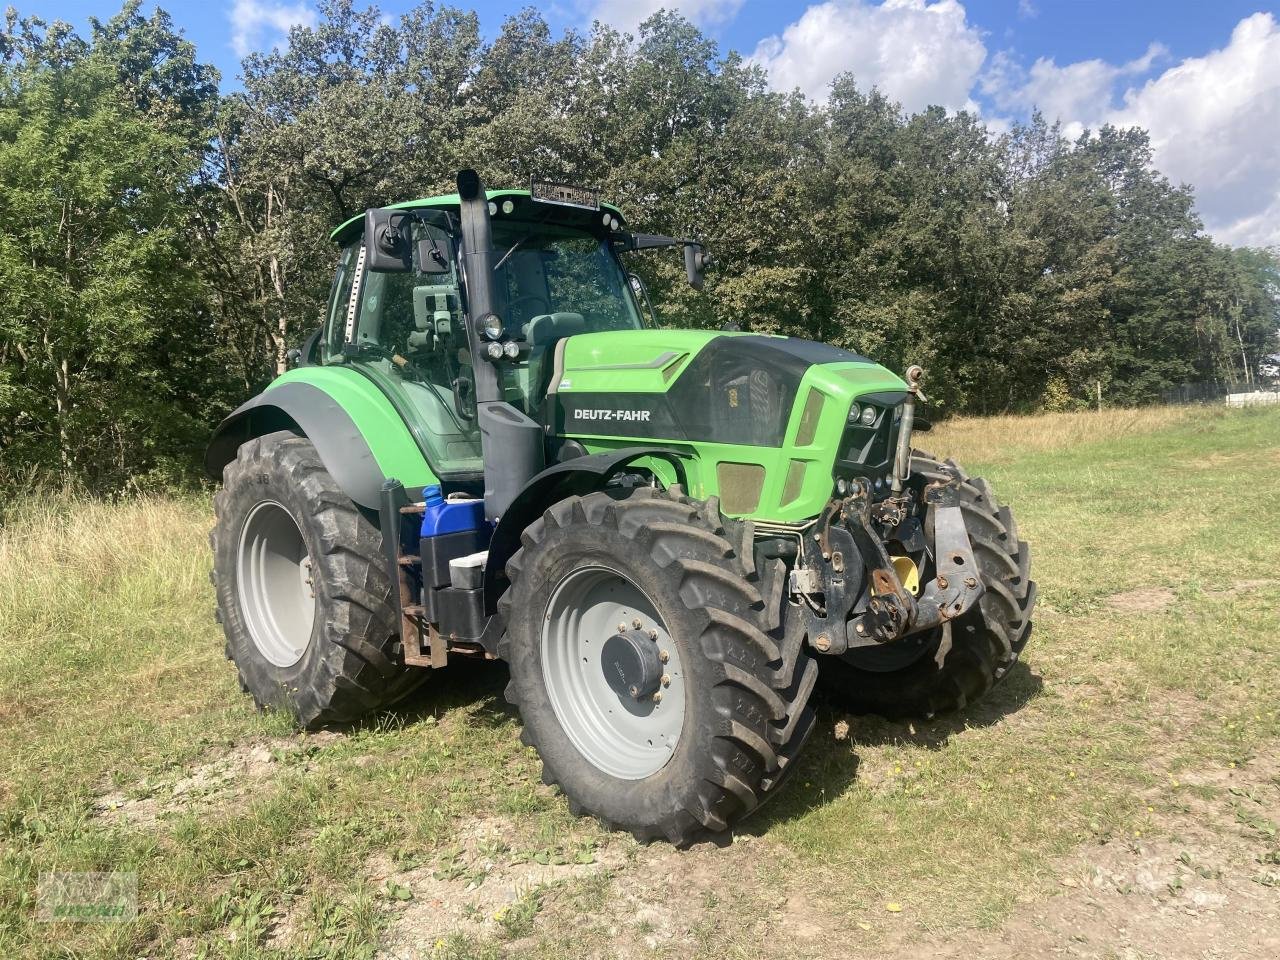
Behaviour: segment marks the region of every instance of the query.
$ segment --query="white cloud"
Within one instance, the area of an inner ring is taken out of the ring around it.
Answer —
[[[1238,22],[1226,47],[1197,58],[1189,58],[1143,85],[1125,92],[1123,106],[1107,115],[1112,124],[1142,126],[1150,131],[1157,166],[1173,179],[1195,185],[1199,207],[1208,228],[1218,239],[1237,244],[1280,245],[1280,26],[1270,13],[1258,13]]]
[[[816,101],[826,98],[831,80],[839,73],[851,72],[862,90],[875,86],[913,112],[936,103],[952,109],[970,106],[969,95],[987,54],[979,29],[967,22],[965,8],[956,0],[885,0],[879,4],[858,0],[832,0],[809,7],[779,35],[761,40],[751,58],[768,69],[772,86],[782,91],[797,88]]]
[[[1152,43],[1142,57],[1118,66],[1096,59],[1059,66],[1050,58],[1038,58],[1029,70],[1024,70],[1008,52],[997,53],[981,81],[981,88],[1000,109],[1028,112],[1037,107],[1051,121],[1063,121],[1065,135],[1074,138],[1087,126],[1096,125],[1109,109],[1117,82],[1123,77],[1138,77],[1149,73],[1155,63],[1169,54],[1162,44]]]
[[[710,26],[727,22],[735,18],[744,0],[594,0],[580,5],[590,19],[600,21],[621,30],[634,33],[642,22],[661,9],[678,12],[696,24],[703,26]]]
[[[1150,134],[1156,167],[1176,182],[1187,182],[1195,188],[1198,208],[1210,233],[1220,240],[1234,244],[1280,245],[1280,27],[1271,13],[1257,13],[1238,22],[1226,46],[1199,57],[1187,58],[1144,83],[1129,86],[1118,100],[1112,91],[1127,77],[1131,82],[1147,72],[1165,53],[1155,44],[1142,59],[1118,66],[1095,60],[1060,66],[1041,59],[1025,74],[1006,56],[996,56],[982,88],[1001,108],[1025,111],[1037,104],[1049,120],[1061,119],[1068,134],[1104,123],[1145,128]]]
[[[253,50],[261,48],[267,29],[279,35],[286,35],[292,26],[315,26],[317,14],[304,2],[290,3],[276,3],[269,0],[236,0],[228,15],[232,26],[232,46],[238,56],[243,57]],[[270,45],[280,42],[278,35]]]

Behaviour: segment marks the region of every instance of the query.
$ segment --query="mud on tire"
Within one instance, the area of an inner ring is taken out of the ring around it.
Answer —
[[[379,529],[344,493],[325,468],[309,439],[280,431],[245,443],[223,470],[223,486],[214,497],[216,523],[211,533],[218,618],[226,636],[226,655],[237,667],[241,685],[259,708],[270,707],[289,711],[303,729],[348,722],[403,698],[425,679],[427,671],[405,667],[398,659],[398,644]],[[250,516],[262,503],[283,509],[294,519],[308,558],[315,597],[314,618],[300,658],[285,667],[272,662],[256,642],[242,603],[243,592],[238,578],[241,537]]]
[[[997,500],[986,480],[970,476],[951,459],[944,462],[918,450],[912,453],[912,472],[930,481],[949,479],[954,471],[963,481],[960,490],[962,511],[985,589],[977,607],[952,624],[950,649],[945,646],[940,629],[925,639],[919,658],[897,670],[875,670],[859,666],[856,654],[822,663],[824,691],[837,703],[857,712],[874,713],[891,718],[930,717],[937,713],[959,709],[981,697],[1008,673],[1022,652],[1031,631],[1036,585],[1030,578],[1030,552],[1027,543],[1020,540],[1012,511]],[[932,543],[932,522],[926,517],[926,534]]]
[[[524,724],[522,740],[541,754],[544,781],[561,787],[574,814],[596,816],[607,828],[627,830],[643,841],[662,837],[679,846],[725,830],[755,809],[777,786],[815,723],[808,701],[818,670],[794,624],[785,624],[784,566],[778,561],[762,572],[754,569],[751,524],[722,518],[716,498],[701,502],[686,498],[678,487],[666,492],[649,488],[568,498],[552,507],[523,534],[523,545],[506,566],[512,585],[498,606],[507,628],[499,651],[512,670],[507,699],[518,707]],[[595,766],[577,749],[556,716],[544,677],[542,626],[558,583],[586,564],[607,567],[633,582],[653,603],[676,645],[685,676],[684,723],[673,753],[663,767],[641,779],[620,779]]]

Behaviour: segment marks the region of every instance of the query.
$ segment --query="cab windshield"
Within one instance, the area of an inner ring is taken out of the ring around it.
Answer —
[[[558,317],[560,326],[577,328],[571,332],[591,332],[637,329],[643,325],[628,284],[614,254],[602,240],[585,233],[544,224],[493,223],[498,311],[506,322],[509,333],[534,342],[540,334],[538,317]]]
[[[342,252],[330,304],[326,362],[351,363],[370,376],[397,405],[436,473],[445,478],[479,474],[482,470],[479,432],[474,417],[474,379],[462,308],[465,298],[457,265],[454,224],[447,214],[434,210],[413,221],[413,260],[408,273],[366,272],[352,290],[360,240]],[[496,305],[509,338],[527,341],[529,347],[520,361],[498,364],[506,400],[537,419],[552,376],[556,343],[578,333],[642,328],[643,322],[625,275],[608,244],[586,232],[545,224],[510,221],[493,223]],[[419,259],[433,248],[441,254],[424,265]],[[352,347],[342,346],[349,335]]]

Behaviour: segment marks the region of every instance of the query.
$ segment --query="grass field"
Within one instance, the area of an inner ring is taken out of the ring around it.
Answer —
[[[827,707],[795,778],[729,845],[676,852],[662,843],[644,847],[569,816],[562,799],[539,783],[537,760],[518,743],[518,722],[501,698],[502,666],[449,667],[402,708],[353,730],[298,736],[277,716],[255,714],[223,657],[208,578],[208,499],[152,498],[112,506],[57,498],[8,505],[0,549],[0,957],[717,957],[978,956],[1280,956],[1280,478],[1280,410],[1158,410],[950,422],[923,439],[923,447],[959,458],[1015,507],[1041,589],[1036,628],[1022,663],[989,698],[959,714],[916,725],[845,716]],[[43,922],[36,918],[37,876],[44,871],[136,872],[139,915],[125,923]]]

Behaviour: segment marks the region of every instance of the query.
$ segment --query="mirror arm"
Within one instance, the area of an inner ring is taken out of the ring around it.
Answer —
[[[623,249],[627,251],[634,251],[672,247],[694,242],[690,240],[680,239],[662,235],[642,234],[627,234],[623,244]]]

